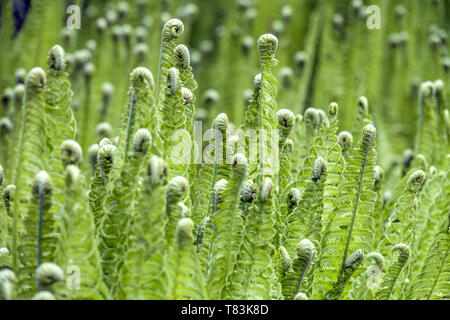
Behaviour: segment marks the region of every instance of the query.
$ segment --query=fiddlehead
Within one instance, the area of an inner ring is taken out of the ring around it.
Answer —
[[[166,79],[169,69],[172,65],[175,59],[174,46],[175,48],[174,40],[180,38],[184,31],[184,26],[182,22],[178,19],[169,19],[164,25],[162,30],[160,52],[159,65],[158,82],[156,92],[157,105],[160,110],[164,100],[164,92],[161,88],[162,82]]]
[[[232,175],[227,185],[226,190],[223,195],[223,202],[218,205],[218,209],[214,216],[215,225],[213,241],[211,250],[209,268],[206,275],[206,279],[208,294],[211,299],[219,299],[225,296],[228,289],[232,284],[229,279],[236,262],[238,252],[243,236],[243,223],[242,218],[238,209],[241,188],[247,173],[246,159],[244,155],[238,153],[233,157],[232,168]]]
[[[391,263],[388,268],[380,289],[376,294],[377,299],[388,300],[392,294],[397,283],[400,274],[404,268],[410,256],[410,248],[407,244],[400,243],[392,247],[391,256],[398,252],[398,255],[396,259],[391,259]]]
[[[113,181],[111,190],[107,193],[105,201],[105,214],[100,226],[99,236],[100,240],[99,245],[102,261],[104,281],[111,290],[113,295],[117,292],[118,284],[114,276],[119,274],[123,261],[123,255],[126,250],[131,218],[134,206],[136,196],[137,180],[143,170],[143,164],[147,153],[152,143],[152,137],[150,133],[147,129],[137,129],[132,140],[132,149],[125,160],[123,168],[119,176],[115,176]]]
[[[175,232],[176,236],[174,240],[174,244],[169,251],[167,262],[167,270],[170,281],[168,296],[171,299],[206,299],[206,293],[204,283],[203,274],[200,269],[200,265],[193,241],[194,222],[189,218],[183,218],[178,221]]]
[[[124,262],[119,277],[120,282],[118,296],[121,299],[162,299],[166,297],[167,283],[167,275],[163,268],[165,248],[166,248],[165,228],[168,218],[165,212],[166,201],[164,185],[167,185],[167,165],[164,160],[156,156],[152,156],[147,162],[141,195],[137,200],[135,208],[135,213],[130,225],[130,234],[128,238],[127,250],[124,256]]]
[[[16,155],[16,164],[13,176],[16,187],[16,196],[18,200],[15,203],[13,217],[13,230],[18,230],[22,228],[22,220],[26,216],[27,208],[26,204],[30,202],[31,189],[33,188],[32,182],[35,175],[47,166],[46,160],[49,153],[47,143],[41,143],[47,139],[46,119],[45,114],[41,111],[45,109],[45,90],[47,79],[44,71],[40,68],[32,68],[28,74],[25,81],[25,98],[23,115]],[[17,231],[13,231],[12,257],[13,261],[13,269],[17,271],[17,248],[18,242],[17,235]]]
[[[332,289],[325,295],[328,300],[334,300],[338,299],[344,290],[347,283],[354,273],[360,266],[363,263],[364,255],[362,250],[358,250],[354,252],[347,258],[343,267],[343,270],[338,280],[334,285]]]
[[[92,178],[88,197],[91,211],[93,215],[97,233],[104,215],[104,203],[108,188],[109,177],[113,164],[114,151],[116,148],[109,139],[105,138],[100,142],[96,160],[96,165],[94,174]]]
[[[296,258],[286,267],[286,271],[282,280],[282,285],[283,295],[285,300],[290,300],[295,299],[300,290],[303,286],[304,282],[312,262],[315,252],[315,248],[312,242],[307,239],[303,239],[298,243],[296,250]],[[304,288],[303,290],[308,290],[308,288]],[[305,294],[304,292],[301,293]]]
[[[254,299],[269,299],[273,290],[270,279],[274,274],[271,253],[271,246],[272,240],[275,235],[275,221],[272,206],[273,192],[274,184],[270,178],[266,178],[262,183],[259,191],[258,198],[245,217],[245,222],[242,242],[237,256],[237,260],[230,278],[230,285],[226,293],[226,297],[231,298]],[[252,274],[257,276],[251,277]]]
[[[22,297],[29,297],[35,287],[32,280],[34,272],[37,266],[44,262],[53,261],[57,242],[57,237],[55,219],[50,211],[52,204],[52,195],[53,189],[52,182],[49,176],[45,171],[41,171],[35,177],[33,181],[32,196],[27,215],[24,222],[25,229],[22,235],[18,250],[19,254],[20,266],[18,275],[20,287],[19,294]]]

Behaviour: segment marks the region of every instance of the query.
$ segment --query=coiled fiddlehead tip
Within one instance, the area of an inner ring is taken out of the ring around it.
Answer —
[[[293,10],[291,6],[287,5],[286,5],[282,7],[281,14],[282,17],[285,22],[289,22],[293,14]]]
[[[188,105],[189,104],[194,100],[194,96],[191,90],[187,89],[189,88],[182,87],[181,89],[181,93],[184,100],[184,105]]]
[[[430,98],[433,96],[434,90],[434,83],[430,81],[427,81],[423,83],[422,82],[419,93],[420,99],[422,101],[425,99]]]
[[[90,80],[94,74],[96,70],[95,65],[91,62],[89,62],[85,64],[82,70],[84,76],[86,80]]]
[[[412,149],[406,149],[403,154],[402,162],[404,167],[410,168],[409,167],[411,163],[414,158],[414,154]]]
[[[11,269],[7,268],[4,268],[0,270],[0,299],[3,300],[9,300],[13,299],[14,286],[16,283],[16,278],[14,273]],[[0,257],[10,254],[7,248],[0,248]]]
[[[155,87],[155,84],[153,75],[150,70],[144,67],[137,67],[132,71],[131,76],[131,82],[135,85],[142,81],[146,81],[146,82],[148,86],[151,91],[154,91]]]
[[[76,141],[72,140],[65,140],[61,145],[60,150],[61,162],[62,160],[64,166],[68,165],[69,164],[75,164],[79,163],[82,159],[82,149],[80,145]]]
[[[65,169],[65,177],[66,185],[69,186],[75,185],[78,183],[80,175],[80,170],[77,166],[73,165],[67,165]]]
[[[146,154],[148,150],[150,147],[152,140],[152,136],[149,130],[144,128],[142,128],[137,130],[133,138],[133,148],[134,152],[136,152]]]
[[[292,128],[295,124],[295,116],[293,112],[287,109],[281,109],[277,111],[278,121],[280,125],[281,126],[285,128]]]
[[[54,263],[44,262],[37,267],[36,272],[36,280],[38,288],[44,288],[50,286],[55,283],[64,280],[64,275],[63,271],[59,266]]]
[[[254,182],[253,180],[249,179],[244,184],[241,193],[241,200],[246,203],[251,203],[254,199],[256,195],[257,190],[257,186]]]
[[[149,179],[152,186],[156,186],[160,182],[164,180],[167,176],[168,172],[167,171],[167,165],[163,159],[159,157],[155,156],[152,156],[149,161],[148,163],[147,170],[147,175]]]
[[[133,48],[133,54],[136,58],[139,61],[143,61],[147,55],[149,50],[147,44],[140,42],[136,44],[135,45]]]
[[[45,87],[47,79],[45,73],[43,69],[39,67],[34,67],[36,68],[31,69],[28,74],[25,81],[26,90],[41,89]]]
[[[214,186],[213,198],[213,202],[216,203],[220,203],[223,201],[222,197],[227,187],[228,183],[228,181],[224,179],[220,179],[222,180],[217,181]]]
[[[364,258],[364,254],[362,250],[360,249],[358,250],[357,250],[350,255],[345,262],[345,267],[348,271],[353,272],[362,264]]]
[[[103,100],[109,100],[112,96],[114,92],[114,86],[109,82],[105,82],[102,84],[101,91]]]
[[[296,248],[297,252],[297,255],[303,257],[310,256],[311,258],[314,254],[315,247],[313,243],[308,239],[302,239],[299,243]]]
[[[241,153],[236,153],[233,158],[232,162],[232,166],[233,168],[239,165],[245,165],[247,164],[247,160],[245,156]]]
[[[375,167],[375,184],[377,184],[381,182],[384,178],[384,170],[378,165],[376,166]]]
[[[284,147],[284,150],[288,153],[292,153],[294,149],[294,144],[293,140],[289,139],[286,139]]]
[[[376,136],[376,128],[371,124],[367,124],[363,129],[362,134],[362,138],[361,142],[364,149],[365,149],[374,145],[373,144],[372,142],[375,140]]]
[[[385,263],[385,259],[382,254],[381,254],[377,252],[370,252],[366,257],[366,261],[368,261],[373,260],[375,265],[382,271]]]
[[[56,297],[51,292],[47,291],[38,291],[32,298],[32,300],[56,300]]]
[[[0,257],[9,255],[9,251],[8,248],[2,247],[0,249]],[[1,269],[0,272],[0,281],[2,280],[2,276],[3,276],[1,272],[4,269]]]
[[[278,46],[278,40],[276,36],[272,34],[264,34],[259,37],[259,38],[257,42],[260,53],[262,55],[274,56]]]
[[[222,132],[223,133],[225,133],[228,128],[229,122],[228,116],[224,113],[222,113],[218,115],[214,121],[214,125],[213,126],[215,130],[218,130]]]
[[[289,67],[284,67],[280,69],[279,75],[284,88],[290,88],[292,85],[294,78],[294,71]]]
[[[14,89],[14,98],[15,104],[17,104],[22,101],[25,91],[25,86],[21,83],[20,83],[16,85]]]
[[[169,41],[173,39],[176,39],[181,37],[184,31],[184,26],[182,21],[178,19],[174,18],[169,20],[164,24],[162,32],[162,36],[165,41]]]
[[[392,253],[399,252],[402,257],[405,258],[405,263],[408,258],[409,258],[410,254],[410,248],[408,245],[401,243],[398,244],[392,247],[391,251]]]
[[[444,82],[440,79],[439,79],[434,82],[434,87],[435,95],[438,97],[442,96],[443,92],[444,92],[445,86]]]
[[[300,191],[296,188],[293,188],[289,190],[287,197],[287,202],[289,207],[292,208],[296,206],[299,202],[301,197]]]
[[[139,43],[145,43],[147,39],[148,35],[147,29],[146,28],[142,26],[137,26],[135,30],[136,42]]]
[[[174,52],[175,50],[176,63],[179,68],[186,69],[190,66],[190,53],[188,48],[184,44],[180,44],[175,47]]]
[[[177,239],[179,243],[189,243],[191,242],[193,237],[194,223],[191,218],[183,218],[181,219],[180,219],[177,225],[176,230]]]
[[[294,297],[294,300],[309,300],[306,294],[301,292],[297,293]]]
[[[64,70],[65,66],[65,53],[63,48],[59,45],[56,45],[52,47],[48,53],[48,66],[52,69],[59,71],[60,71]]]
[[[2,135],[6,135],[12,132],[13,128],[13,124],[11,120],[7,117],[4,117],[0,118],[0,134]]]
[[[303,116],[305,124],[312,126],[314,129],[318,128],[318,127],[320,123],[320,119],[319,114],[317,109],[310,107],[305,110],[304,117]]]
[[[88,157],[91,164],[92,168],[96,168],[95,167],[97,161],[97,157],[99,149],[99,145],[97,144],[92,144],[88,149]]]
[[[169,90],[172,96],[175,95],[178,87],[179,81],[179,71],[175,67],[171,67],[168,72],[167,77],[167,87]]]
[[[272,179],[266,177],[262,183],[260,191],[259,199],[262,203],[266,202],[269,197],[271,196],[273,189],[273,183]]]
[[[113,154],[116,149],[116,146],[107,138],[105,138],[100,141],[99,146],[99,150],[97,156],[97,163],[99,163],[102,167],[106,164],[110,164],[109,165],[113,163]]]
[[[185,177],[179,176],[178,176],[171,179],[168,184],[168,190],[167,188],[168,195],[178,198],[182,197],[189,187],[189,184]]]
[[[220,98],[220,96],[217,90],[213,89],[207,89],[203,94],[203,100],[205,104],[205,105],[210,106],[218,102]]]
[[[14,283],[16,282],[16,278],[15,274],[12,269],[6,268],[2,268],[0,271],[0,282],[2,281],[6,281]],[[0,256],[9,254],[9,250],[6,248],[0,248]]]
[[[113,141],[111,139],[107,138],[102,138],[104,139],[101,139],[98,145],[99,147],[99,149],[101,149],[107,145],[114,145]]]
[[[347,131],[343,131],[339,133],[338,138],[338,142],[341,148],[344,152],[350,149],[353,143],[353,137],[351,133]]]
[[[99,17],[96,21],[96,29],[99,34],[102,34],[106,29],[108,25],[106,19],[103,17]]]
[[[317,158],[313,166],[312,177],[311,177],[314,182],[315,180],[315,182],[322,178],[325,174],[326,175],[327,168],[327,164],[325,160],[321,157],[320,157],[318,158]]]
[[[299,70],[302,70],[304,67],[306,63],[307,59],[307,53],[303,51],[298,51],[294,54],[294,58],[293,59],[295,64]]]
[[[332,102],[329,106],[328,111],[330,115],[335,116],[339,113],[338,112],[339,108],[337,103],[336,102]]]
[[[429,169],[429,177],[432,177],[437,174],[438,171],[436,167],[435,166],[431,166]]]
[[[46,171],[40,171],[39,173],[35,175],[33,182],[33,189],[32,187],[33,194],[38,194],[42,191],[45,194],[51,194],[53,189],[52,184],[51,178],[50,177]]]
[[[254,78],[254,88],[259,91],[261,89],[261,85],[262,77],[261,73],[258,73]]]
[[[11,202],[14,201],[14,197],[16,188],[16,186],[12,184],[11,184],[7,186],[6,187],[3,193],[3,198],[5,205],[6,209],[9,210],[11,205]]]
[[[369,105],[368,100],[365,96],[361,96],[358,101],[358,107],[365,113],[369,113]]]
[[[407,189],[412,192],[418,192],[422,186],[425,181],[426,177],[426,175],[424,171],[422,170],[417,170],[410,176],[407,182]]]
[[[97,134],[101,139],[106,138],[110,138],[112,133],[112,126],[107,122],[102,122],[98,124],[97,123],[96,130],[95,128]]]
[[[14,77],[16,84],[24,84],[25,80],[27,74],[25,69],[24,68],[20,68],[15,71]]]

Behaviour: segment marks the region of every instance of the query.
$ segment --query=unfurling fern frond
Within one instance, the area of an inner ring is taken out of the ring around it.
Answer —
[[[158,109],[161,110],[164,99],[164,90],[160,90],[163,83],[167,77],[169,69],[174,66],[175,60],[175,54],[174,50],[175,46],[174,40],[180,38],[184,31],[184,26],[182,22],[178,19],[169,19],[164,25],[162,30],[159,63],[159,69],[157,86],[156,93],[156,97],[157,101]]]
[[[327,164],[323,158],[319,156],[314,163],[311,176],[311,181],[308,182],[305,190],[297,206],[287,218],[285,234],[284,245],[290,256],[296,255],[295,254],[298,242],[303,238],[307,238],[313,242],[320,243],[321,239],[320,233],[322,228],[323,195],[324,187],[327,177]]]
[[[80,273],[80,289],[67,288],[64,292],[65,298],[76,299],[106,299],[110,297],[108,290],[102,279],[100,255],[96,233],[94,218],[89,210],[89,203],[85,192],[86,184],[85,179],[79,168],[72,164],[68,164],[65,170],[65,180],[64,209],[62,219],[62,227],[61,238],[58,254],[56,261],[60,265],[66,270],[70,271],[73,266],[77,267]],[[78,270],[73,269],[74,273]]]
[[[241,188],[247,173],[246,157],[239,153],[234,156],[232,165],[232,176],[228,182],[226,190],[223,195],[223,202],[218,205],[218,209],[214,215],[215,227],[209,263],[209,268],[206,277],[208,296],[212,299],[221,299],[225,297],[229,288],[232,284],[230,281],[231,275],[236,262],[238,251],[243,238],[244,224],[239,210],[239,199],[241,192]]]
[[[445,295],[448,295],[450,286],[450,230],[448,230],[440,233],[436,238],[421,270],[417,277],[412,278],[412,283],[409,289],[407,297],[408,299],[421,300],[430,300],[443,299]]]
[[[359,147],[354,149],[350,160],[346,165],[344,173],[344,179],[339,188],[339,195],[335,201],[334,208],[327,217],[322,236],[320,266],[317,270],[314,277],[315,281],[313,287],[315,291],[314,296],[318,298],[323,298],[326,292],[343,285],[350,277],[346,281],[342,282],[345,272],[348,253],[353,247],[363,251],[370,252],[372,248],[374,239],[374,222],[372,216],[377,195],[373,190],[375,175],[375,163],[376,159],[375,142],[376,129],[370,124],[363,128],[362,138]]]
[[[143,181],[143,188],[135,206],[135,213],[130,224],[130,234],[128,238],[127,250],[125,253],[123,266],[120,272],[119,279],[120,283],[119,287],[118,296],[121,299],[163,299],[166,297],[167,285],[167,275],[164,271],[164,254],[166,246],[165,233],[165,229],[168,219],[165,211],[166,207],[164,185],[167,185],[167,166],[163,159],[153,155],[147,164],[146,174]]]
[[[396,290],[395,286],[400,287],[404,285],[404,283],[399,283],[398,279],[401,273],[408,261],[410,257],[410,248],[407,244],[400,243],[391,248],[391,256],[398,252],[398,255],[395,260],[394,256],[390,259],[391,263],[388,267],[383,279],[380,290],[376,294],[376,298],[383,300],[388,300],[394,292],[394,290],[399,292],[402,290]]]
[[[54,260],[54,256],[57,243],[57,237],[55,219],[50,210],[52,203],[52,195],[53,189],[52,182],[49,176],[45,171],[41,171],[35,177],[33,181],[32,197],[31,197],[27,215],[24,222],[25,229],[20,238],[21,239],[18,251],[18,255],[20,263],[19,267],[18,280],[20,284],[19,296],[23,298],[29,298],[36,288],[33,279],[35,269],[43,262],[50,262]]]
[[[117,289],[117,283],[116,278],[122,265],[124,252],[126,252],[127,239],[136,197],[137,179],[143,171],[143,164],[147,153],[152,143],[152,137],[150,133],[147,129],[138,129],[134,135],[132,142],[132,149],[127,155],[124,162],[124,166],[119,176],[115,176],[111,182],[112,186],[105,199],[105,214],[101,223],[99,231],[99,246],[101,254],[104,280],[114,295]]]
[[[310,267],[312,263],[313,258],[315,254],[315,248],[312,242],[307,239],[303,239],[297,246],[296,251],[296,258],[290,263],[286,267],[287,271],[285,272],[282,281],[283,295],[285,300],[290,300],[295,299],[298,293],[305,293],[309,288],[305,287],[304,284],[307,279],[305,279],[310,271]]]
[[[362,250],[357,250],[350,255],[345,262],[341,273],[338,279],[331,290],[327,292],[326,297],[329,300],[334,300],[338,299],[343,292],[347,283],[354,273],[360,266],[363,262],[364,255]]]
[[[230,278],[231,285],[226,294],[225,298],[259,299],[268,300],[271,296],[271,278],[274,272],[272,265],[271,248],[272,239],[275,235],[275,221],[272,207],[273,199],[272,193],[274,185],[270,178],[266,178],[262,183],[259,195],[259,199],[250,207],[248,212],[245,217],[244,236],[237,256],[237,260]],[[257,276],[253,278],[252,274]]]
[[[104,216],[104,203],[108,188],[109,178],[113,163],[114,151],[116,148],[108,138],[104,138],[100,143],[98,147],[99,149],[96,158],[95,172],[92,178],[88,198],[89,198],[90,210],[93,215],[97,234]]]
[[[412,174],[409,178],[405,189],[403,195],[398,198],[393,212],[390,216],[387,222],[385,232],[385,238],[381,245],[382,253],[387,252],[394,245],[398,243],[403,243],[409,246],[413,245],[415,226],[416,216],[415,214],[417,206],[417,196],[425,180],[425,174],[421,169]]]
[[[277,92],[276,85],[276,80],[271,70],[278,64],[275,55],[278,45],[278,38],[271,34],[263,34],[258,40],[258,48],[260,57],[261,71],[261,92],[259,98],[260,109],[259,128],[258,136],[260,140],[259,144],[260,148],[259,152],[260,170],[261,177],[272,176],[276,177],[278,168],[274,162],[277,155],[276,145],[273,142],[274,136],[272,130],[277,129],[277,107],[276,96]],[[266,145],[270,142],[270,148]]]
[[[31,201],[30,197],[33,186],[33,178],[40,171],[45,169],[47,165],[46,160],[49,153],[48,146],[45,139],[47,138],[46,119],[45,114],[41,111],[45,110],[45,97],[44,92],[47,80],[45,73],[41,68],[33,68],[28,74],[25,81],[25,98],[23,114],[19,136],[19,141],[16,152],[16,165],[13,176],[13,180],[16,186],[15,196],[17,200],[14,207],[13,220],[12,250],[11,251],[13,262],[13,269],[17,271],[17,247],[19,242],[17,232],[23,231],[23,227],[21,222],[25,217],[28,209],[28,205]]]
[[[193,240],[194,222],[189,218],[183,218],[177,223],[176,236],[168,254],[166,267],[170,283],[168,294],[168,299],[179,300],[196,300],[207,299],[206,291],[204,285],[203,273],[201,271],[198,257]]]

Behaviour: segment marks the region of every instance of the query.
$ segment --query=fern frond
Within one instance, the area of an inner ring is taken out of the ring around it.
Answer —
[[[238,251],[242,241],[244,228],[243,221],[238,209],[240,192],[247,172],[246,157],[241,154],[236,154],[233,159],[232,168],[232,174],[223,197],[223,202],[219,204],[218,209],[214,216],[215,225],[213,241],[210,257],[210,266],[206,275],[206,279],[208,295],[211,299],[222,299],[231,285],[230,280],[232,271],[236,262]]]

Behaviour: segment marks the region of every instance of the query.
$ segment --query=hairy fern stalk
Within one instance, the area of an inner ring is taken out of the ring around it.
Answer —
[[[35,1],[27,12],[13,1],[1,1],[0,56],[0,299],[71,300],[75,299],[264,300],[450,300],[450,42],[448,38],[450,6],[447,1],[400,0],[392,1],[341,0],[319,1],[195,1],[84,1],[80,19],[81,29],[74,28],[62,1]]]

